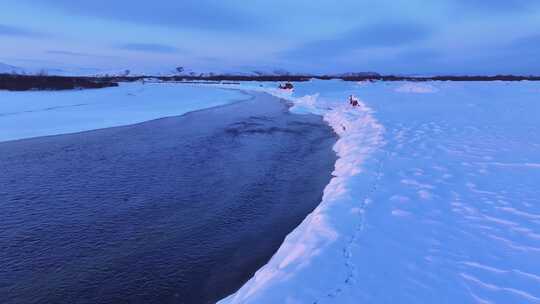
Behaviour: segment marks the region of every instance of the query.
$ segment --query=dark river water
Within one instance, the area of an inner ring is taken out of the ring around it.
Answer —
[[[284,103],[268,95],[257,95],[255,99],[215,108],[123,127],[0,143],[0,303],[145,303],[212,303],[235,291],[269,260],[284,239],[320,202],[323,190],[331,177],[335,156],[331,148],[337,138],[318,116],[290,114]]]

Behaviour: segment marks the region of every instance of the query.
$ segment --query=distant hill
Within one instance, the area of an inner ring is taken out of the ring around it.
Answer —
[[[69,67],[62,69],[51,67],[22,68],[0,62],[0,74],[13,74],[43,77],[61,76],[65,79],[87,77],[109,81],[133,81],[144,78],[154,77],[164,81],[290,81],[307,81],[311,79],[320,79],[324,80],[337,79],[348,81],[498,81],[519,81],[523,80],[540,81],[540,76],[528,75],[434,75],[402,74],[386,75],[370,71],[324,74],[292,72],[281,68],[252,69],[248,67],[236,69],[199,69],[179,67],[165,67],[126,69],[107,69],[75,67]]]
[[[0,74],[19,74],[24,72],[24,69],[14,66],[6,64],[0,62]]]
[[[62,90],[85,89],[94,89],[118,86],[118,82],[111,79],[91,77],[72,77],[58,76],[36,75],[26,75],[8,74],[0,74],[0,90],[18,91],[41,90]]]

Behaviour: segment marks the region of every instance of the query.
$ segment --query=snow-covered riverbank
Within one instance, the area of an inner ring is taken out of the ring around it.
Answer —
[[[228,303],[540,303],[540,195],[537,185],[540,178],[540,106],[538,102],[539,84],[532,82],[507,83],[499,82],[368,83],[362,84],[333,81],[315,81],[297,84],[294,94],[286,97],[295,103],[293,111],[306,111],[321,114],[341,137],[334,149],[340,158],[336,164],[335,177],[327,187],[322,203],[296,230],[291,233],[269,263],[235,294],[221,302]],[[363,101],[358,109],[347,105],[346,96],[356,94]]]
[[[14,92],[0,91],[0,141],[4,141],[41,136],[62,134],[133,124],[163,117],[179,115],[192,111],[211,107],[249,98],[237,91],[225,90],[206,87],[161,83],[148,83],[144,84],[137,83],[122,83],[120,87],[88,90]]]

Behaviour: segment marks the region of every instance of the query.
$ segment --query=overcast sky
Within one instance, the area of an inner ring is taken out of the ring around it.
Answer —
[[[52,67],[159,69],[180,65],[197,69],[234,70],[267,70],[278,68],[301,72],[318,72],[375,71],[383,73],[454,73],[493,73],[540,74],[540,0],[534,0],[332,0],[213,0],[90,0],[0,0],[0,62],[23,67]]]

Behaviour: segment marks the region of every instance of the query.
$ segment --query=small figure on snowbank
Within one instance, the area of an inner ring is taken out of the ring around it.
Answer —
[[[359,106],[359,101],[354,95],[350,95],[348,99],[349,100],[349,104],[353,106],[354,107]]]
[[[280,84],[279,87],[281,89],[288,90],[292,90],[294,88],[292,83],[288,82],[284,84]]]

